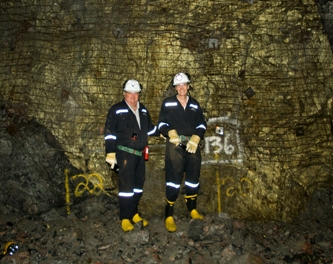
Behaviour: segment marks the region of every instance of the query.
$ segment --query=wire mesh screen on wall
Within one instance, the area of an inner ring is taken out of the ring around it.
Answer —
[[[312,142],[325,142],[330,134],[331,103],[332,71],[332,63],[330,46],[322,31],[317,5],[295,1],[176,1],[83,1],[25,1],[1,1],[1,59],[0,63],[1,77],[0,102],[24,102],[29,115],[50,129],[69,154],[86,160],[95,155],[104,155],[103,131],[106,113],[111,105],[122,99],[122,84],[126,79],[135,78],[143,85],[141,101],[148,108],[156,124],[162,100],[175,92],[171,84],[173,75],[181,71],[191,74],[191,88],[190,94],[197,98],[205,112],[208,123],[203,163],[241,163],[254,160],[293,162],[302,162],[305,155],[319,147]],[[224,135],[216,134],[216,126],[224,128]]]

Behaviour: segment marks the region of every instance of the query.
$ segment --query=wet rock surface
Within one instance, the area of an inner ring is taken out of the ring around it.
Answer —
[[[256,222],[229,218],[227,214],[206,214],[204,220],[192,220],[187,216],[180,217],[175,214],[178,230],[173,233],[166,232],[163,222],[163,216],[145,216],[149,221],[149,225],[144,228],[137,223],[133,231],[125,233],[121,230],[116,197],[103,195],[88,198],[83,202],[71,207],[71,213],[67,216],[65,208],[54,209],[39,216],[1,215],[0,226],[0,240],[2,248],[5,242],[13,241],[19,244],[19,250],[12,256],[4,256],[0,263],[56,263],[60,264],[77,263],[111,264],[116,263],[174,263],[183,264],[195,263],[200,264],[213,263],[220,264],[257,263],[333,263],[333,228],[332,213],[330,219],[324,216],[332,209],[332,191],[321,191],[313,198],[313,202],[309,204],[319,212],[327,213],[308,216],[309,208],[302,217],[291,223],[277,222],[273,221],[265,222]]]

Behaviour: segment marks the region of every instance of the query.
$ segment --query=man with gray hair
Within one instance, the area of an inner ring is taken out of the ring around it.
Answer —
[[[158,136],[159,132],[153,124],[149,113],[145,106],[139,102],[139,97],[142,87],[138,81],[132,79],[125,82],[123,88],[123,93],[124,99],[120,102],[112,106],[108,112],[105,125],[105,138],[106,160],[113,170],[117,165],[119,168],[119,194],[118,192],[120,214],[121,226],[124,232],[133,230],[135,223],[141,222],[144,227],[148,225],[148,221],[142,218],[138,212],[138,206],[142,195],[145,178],[145,161],[143,152],[148,146],[148,136]]]

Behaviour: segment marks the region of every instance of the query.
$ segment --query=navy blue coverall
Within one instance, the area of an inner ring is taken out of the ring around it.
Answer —
[[[137,208],[142,195],[145,178],[145,163],[143,155],[137,155],[141,153],[148,144],[148,136],[158,136],[159,132],[152,122],[148,111],[143,104],[139,103],[140,128],[135,115],[124,100],[112,106],[108,112],[105,125],[105,147],[106,153],[116,152],[117,165],[119,166],[119,187],[119,193],[118,193],[120,213],[120,219],[131,219],[137,212]],[[134,150],[136,153],[130,153],[123,150]]]
[[[175,95],[165,99],[162,104],[158,122],[158,128],[163,136],[167,137],[166,147],[165,164],[166,196],[168,201],[173,202],[177,199],[179,193],[180,187],[184,173],[185,171],[185,180],[186,196],[198,195],[199,186],[199,180],[201,165],[201,151],[199,147],[194,154],[187,152],[183,148],[176,146],[168,140],[168,131],[175,129],[180,137],[185,146],[193,134],[203,138],[207,125],[201,108],[197,100],[189,96],[185,110],[182,106]]]

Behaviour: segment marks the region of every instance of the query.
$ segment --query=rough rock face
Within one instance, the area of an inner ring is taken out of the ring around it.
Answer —
[[[38,215],[65,205],[65,188],[64,184],[65,176],[64,174],[65,168],[76,175],[80,170],[75,169],[70,163],[63,150],[50,131],[33,119],[27,120],[25,109],[22,105],[14,105],[1,105],[0,148],[0,183],[0,210],[2,214],[12,213],[15,212],[24,215]]]
[[[176,72],[183,71],[190,73],[193,88],[190,94],[196,97],[204,109],[208,124],[203,153],[201,191],[198,206],[210,212],[227,212],[234,217],[253,219],[274,219],[291,220],[303,211],[308,198],[316,189],[332,187],[332,153],[333,61],[329,40],[323,32],[319,10],[330,18],[330,2],[320,3],[321,10],[313,0],[291,1],[239,1],[231,0],[209,1],[146,1],[48,0],[41,2],[31,0],[13,1],[1,1],[0,42],[0,101],[24,104],[28,120],[35,120],[53,135],[74,167],[87,174],[99,174],[101,178],[88,177],[90,185],[95,186],[103,182],[103,191],[116,189],[116,175],[112,174],[104,161],[103,128],[107,111],[112,104],[122,99],[121,85],[127,78],[136,78],[144,87],[141,97],[156,123],[162,99],[174,92],[169,82]],[[151,155],[147,165],[147,176],[143,205],[153,213],[164,204],[164,139],[150,139]],[[4,155],[10,155],[10,142],[6,139],[2,141]],[[31,186],[24,168],[20,174],[27,178],[27,186]],[[57,159],[49,153],[52,167]],[[12,170],[0,177],[13,177]],[[223,128],[223,133],[216,133],[216,126]],[[51,179],[38,172],[47,183]],[[70,172],[70,180],[77,173]],[[53,200],[59,199],[53,191]],[[21,154],[23,161],[29,158]]]

